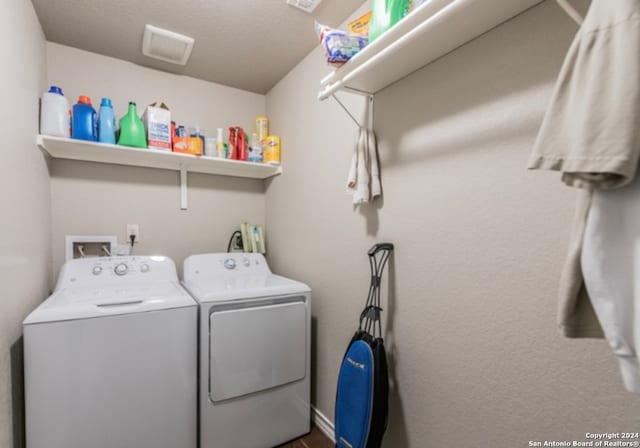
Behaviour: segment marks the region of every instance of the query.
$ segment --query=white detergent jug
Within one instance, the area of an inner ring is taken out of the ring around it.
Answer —
[[[41,100],[40,127],[40,133],[47,135],[65,137],[70,137],[71,117],[71,113],[68,100],[64,96],[62,90],[56,86],[51,86],[48,92],[44,93]]]

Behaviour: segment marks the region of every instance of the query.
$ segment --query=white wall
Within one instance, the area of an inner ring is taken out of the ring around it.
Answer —
[[[25,317],[48,293],[51,252],[50,247],[50,206],[49,177],[44,157],[34,143],[38,130],[38,99],[45,85],[45,45],[44,36],[30,1],[21,0],[1,0],[0,5],[0,50],[3,60],[0,76],[0,133],[2,140],[0,147],[0,202],[2,209],[0,226],[0,448],[24,446],[22,353],[21,322]]]
[[[416,447],[475,446],[505,448],[528,446],[528,440],[583,440],[586,431],[624,431],[640,427],[640,401],[623,390],[615,361],[604,341],[562,339],[555,326],[556,290],[567,245],[575,192],[561,184],[558,173],[526,172],[526,162],[559,69],[576,28],[552,1],[545,2],[395,84],[375,97],[375,125],[379,139],[384,192],[383,200],[356,211],[343,191],[357,128],[334,101],[317,102],[318,81],[327,73],[319,50],[309,55],[267,95],[267,109],[272,125],[282,135],[284,175],[271,181],[266,193],[271,267],[277,272],[303,280],[312,286],[314,304],[313,401],[322,413],[333,419],[336,377],[345,347],[354,330],[368,290],[369,277],[366,251],[374,242],[391,241],[397,248],[384,289],[389,289],[391,301],[384,304],[392,381],[390,420],[385,447]]]
[[[263,223],[265,211],[264,182],[257,180],[195,174],[189,174],[189,210],[181,211],[178,172],[84,162],[53,160],[52,165],[51,193],[53,214],[53,271],[55,275],[64,260],[64,235],[116,235],[120,241],[125,241],[126,223],[140,224],[140,244],[135,247],[135,254],[159,253],[170,256],[181,266],[183,259],[190,254],[212,251],[225,251],[230,234],[243,221]],[[79,95],[90,95],[97,110],[102,96],[111,97],[118,119],[125,114],[128,102],[135,101],[141,115],[145,106],[154,101],[163,101],[172,109],[172,119],[183,124],[198,124],[215,137],[215,128],[224,127],[226,139],[229,125],[238,125],[251,131],[256,116],[265,112],[265,96],[186,77],[167,73],[135,65],[131,63],[52,43],[47,43],[47,81],[60,86],[73,104]]]

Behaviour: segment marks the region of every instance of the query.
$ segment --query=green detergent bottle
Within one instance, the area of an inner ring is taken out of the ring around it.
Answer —
[[[120,119],[120,133],[118,141],[119,145],[129,146],[143,148],[147,147],[144,125],[137,113],[136,108],[136,102],[129,102],[128,113]]]
[[[375,41],[379,36],[392,27],[403,18],[411,11],[411,0],[372,0],[372,15],[369,27],[369,43]]]

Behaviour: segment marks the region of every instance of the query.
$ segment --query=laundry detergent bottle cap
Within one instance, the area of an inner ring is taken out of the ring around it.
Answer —
[[[103,107],[111,107],[112,109],[112,103],[110,98],[106,98],[106,97],[101,99],[101,103],[100,106]]]
[[[129,102],[128,110],[127,114],[120,119],[120,135],[117,143],[120,145],[144,148],[147,148],[144,125],[137,113],[136,108],[136,102]]]
[[[78,103],[83,104],[91,105],[92,104],[91,99],[89,96],[81,95],[78,99]]]
[[[60,87],[52,85],[53,86],[50,86],[48,93],[58,94],[59,95],[64,96],[63,93],[62,89]]]

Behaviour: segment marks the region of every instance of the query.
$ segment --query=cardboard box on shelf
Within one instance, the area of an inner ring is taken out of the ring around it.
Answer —
[[[171,134],[171,113],[167,105],[163,102],[159,104],[155,102],[146,107],[142,118],[144,123],[147,140],[149,148],[162,150],[171,151],[172,147]]]
[[[201,138],[197,137],[174,137],[173,152],[183,153],[197,155],[199,156],[202,155],[202,142]]]

